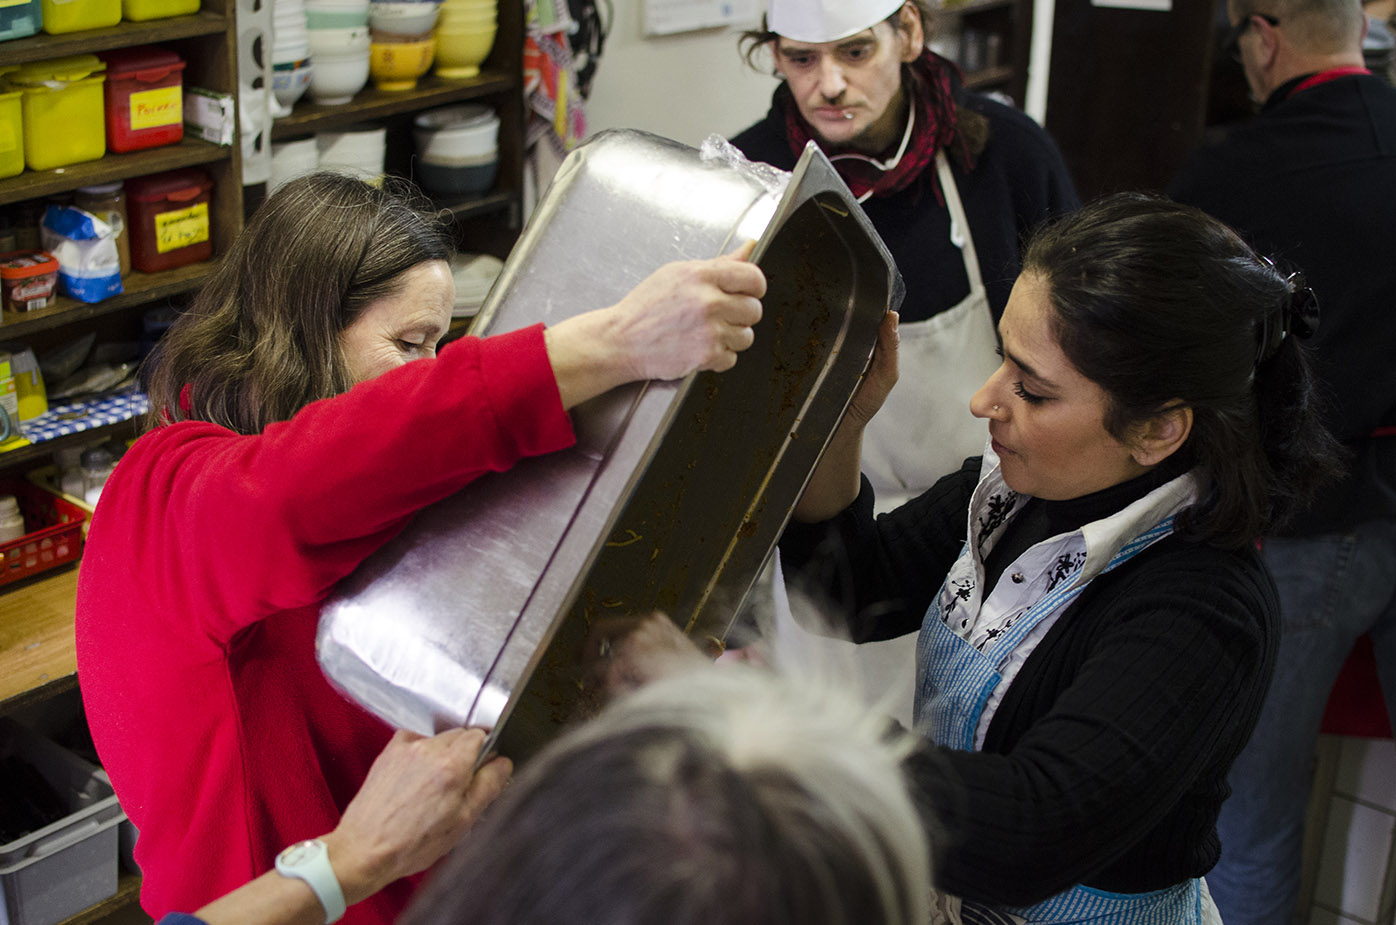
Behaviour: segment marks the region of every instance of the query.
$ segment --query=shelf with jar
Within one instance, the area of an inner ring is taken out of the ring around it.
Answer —
[[[1032,10],[1030,0],[952,0],[936,11],[936,22],[932,37],[933,47],[956,62],[962,70],[965,88],[978,91],[998,91],[1017,104],[1021,105],[1025,94],[1027,65],[1032,24]]]

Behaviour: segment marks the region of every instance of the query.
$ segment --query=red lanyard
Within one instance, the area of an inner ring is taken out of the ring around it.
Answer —
[[[1290,91],[1286,98],[1290,98],[1299,92],[1344,76],[1372,73],[1366,68],[1358,66],[1346,66],[1319,72],[1307,78]]]

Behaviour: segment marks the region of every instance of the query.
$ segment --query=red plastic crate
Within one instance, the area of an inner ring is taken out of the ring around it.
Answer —
[[[0,586],[76,560],[80,557],[83,541],[82,526],[87,514],[80,507],[28,481],[17,479],[0,479],[0,494],[10,494],[15,497],[29,527],[39,526],[20,538],[0,545]]]

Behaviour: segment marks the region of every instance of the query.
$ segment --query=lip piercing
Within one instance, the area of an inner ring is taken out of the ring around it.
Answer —
[[[854,118],[854,114],[849,112],[845,112],[842,117],[846,120],[851,120]]]

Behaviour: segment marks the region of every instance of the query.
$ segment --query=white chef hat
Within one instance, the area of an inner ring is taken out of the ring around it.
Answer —
[[[905,0],[768,0],[767,25],[771,32],[795,41],[817,43],[836,41],[869,28],[892,15],[904,4]]]

